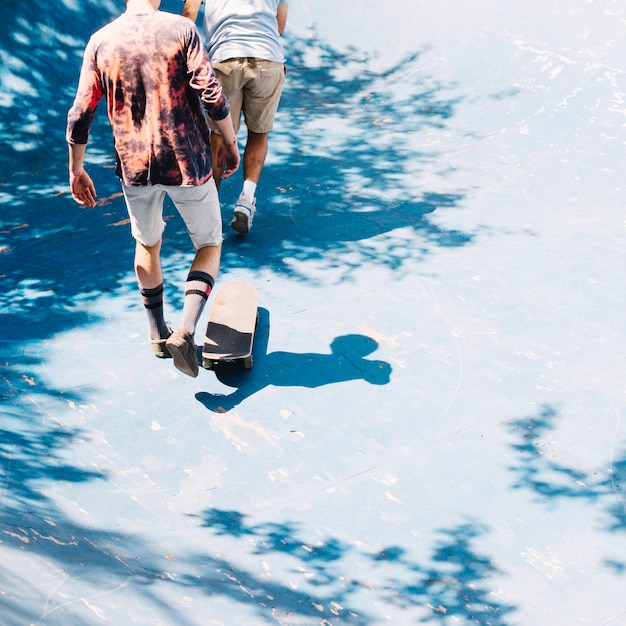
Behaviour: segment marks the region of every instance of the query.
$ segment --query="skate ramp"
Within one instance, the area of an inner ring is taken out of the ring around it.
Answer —
[[[0,622],[7,626],[89,624],[233,625],[238,624],[451,624],[546,625],[626,624],[625,390],[623,173],[625,9],[617,2],[528,2],[518,8],[493,2],[316,2],[291,3],[286,39],[287,82],[259,192],[254,229],[246,239],[229,232],[228,220],[241,183],[240,173],[222,185],[225,235],[221,281],[233,278],[251,281],[261,294],[254,367],[249,373],[231,366],[190,379],[152,355],[132,267],[133,246],[120,187],[113,174],[111,143],[104,107],[98,112],[88,151],[88,169],[98,187],[99,207],[83,210],[68,196],[64,128],[87,37],[120,10],[115,2],[2,5],[0,247],[2,384],[0,546]],[[168,204],[163,259],[169,320],[180,321],[182,287],[191,258],[191,247],[173,207]],[[172,0],[162,10],[180,11]]]

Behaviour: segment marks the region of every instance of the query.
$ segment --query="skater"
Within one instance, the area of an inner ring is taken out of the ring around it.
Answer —
[[[72,196],[77,203],[92,207],[96,205],[96,191],[92,180],[84,168],[84,159],[90,128],[98,103],[105,97],[113,135],[117,173],[120,177],[135,242],[135,271],[149,322],[151,347],[158,358],[173,358],[176,368],[192,377],[198,376],[198,362],[194,337],[196,326],[219,271],[222,240],[220,207],[212,170],[208,128],[205,111],[224,139],[215,157],[224,179],[238,169],[240,159],[228,101],[213,71],[198,30],[189,19],[159,11],[160,0],[126,0],[126,12],[92,35],[86,47],[75,100],[68,114],[66,136],[69,147],[69,177]],[[174,332],[165,321],[163,309],[163,280],[160,258],[162,236],[165,225],[162,217],[163,201],[167,193],[184,221],[196,253],[186,280],[181,325]]]
[[[268,134],[272,127],[282,92],[285,75],[284,53],[280,37],[285,29],[288,10],[287,0],[206,0],[204,8],[204,27],[205,39],[211,61],[231,105],[231,110],[235,132],[239,131],[241,112],[243,114],[248,133],[243,156],[243,188],[235,206],[231,225],[238,233],[245,235],[250,231],[256,208],[256,191],[268,151]],[[221,173],[218,157],[224,138],[218,129],[212,134],[211,141],[214,158],[214,175],[219,189]],[[195,22],[204,0],[185,0],[183,14]]]

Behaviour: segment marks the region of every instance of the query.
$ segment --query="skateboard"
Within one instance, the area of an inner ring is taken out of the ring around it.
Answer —
[[[253,356],[252,352],[254,335],[258,318],[258,295],[254,287],[249,283],[239,280],[233,280],[223,284],[217,289],[210,309],[206,332],[202,350],[202,364],[205,369],[213,369],[219,362],[232,361],[241,362],[245,369],[251,369],[253,365]]]

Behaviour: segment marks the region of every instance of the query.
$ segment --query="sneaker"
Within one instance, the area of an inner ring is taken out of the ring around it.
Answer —
[[[193,338],[187,331],[182,328],[178,328],[166,341],[166,347],[173,358],[175,367],[184,373],[194,378],[198,376],[199,369],[196,346]]]
[[[162,339],[150,340],[151,347],[156,357],[164,359],[171,358],[171,355],[166,345],[167,340],[172,334],[172,329],[169,323],[167,323],[168,337]]]
[[[234,216],[231,222],[231,227],[237,232],[242,235],[246,234],[251,230],[253,218],[256,210],[255,206],[256,202],[256,198],[250,199],[245,196],[241,195],[236,204],[234,210]]]

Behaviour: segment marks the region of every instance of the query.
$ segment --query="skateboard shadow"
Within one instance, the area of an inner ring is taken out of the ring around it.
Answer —
[[[331,354],[309,353],[296,353],[280,351],[267,353],[269,338],[269,311],[259,307],[259,319],[255,336],[253,352],[254,356],[254,366],[252,370],[242,370],[241,366],[234,363],[221,363],[214,369],[215,375],[222,384],[235,388],[234,392],[228,395],[199,392],[195,396],[208,410],[215,412],[227,412],[249,397],[268,386],[286,386],[312,388],[360,379],[375,385],[384,385],[389,383],[392,369],[388,362],[364,358],[378,349],[378,343],[369,337],[358,334],[352,334],[335,337],[330,346]]]

